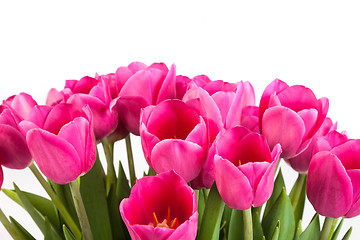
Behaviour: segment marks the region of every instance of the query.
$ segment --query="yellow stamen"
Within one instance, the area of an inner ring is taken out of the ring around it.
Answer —
[[[157,218],[155,212],[153,212],[153,226],[156,227],[159,223]]]
[[[239,160],[239,165],[237,166],[241,166],[241,160]]]
[[[171,224],[170,228],[172,229],[176,229],[178,227],[179,223],[178,224],[178,219],[175,217]]]

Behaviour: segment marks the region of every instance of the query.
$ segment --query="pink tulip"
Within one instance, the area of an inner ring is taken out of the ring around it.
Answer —
[[[315,154],[311,160],[308,172],[307,185],[307,197],[314,208],[319,214],[327,217],[336,218],[343,216],[349,218],[354,217],[360,214],[360,139],[355,140],[349,140],[335,147],[329,151],[322,151]]]
[[[112,108],[118,112],[126,128],[132,133],[139,136],[139,122],[141,109],[148,106],[158,104],[167,99],[175,99],[176,97],[175,65],[171,66],[170,70],[162,63],[155,63],[143,70],[140,70],[127,79],[122,87],[118,96],[112,103]]]
[[[173,171],[167,171],[156,176],[144,177],[138,180],[131,191],[130,197],[122,200],[119,208],[122,217],[129,231],[130,235],[133,240],[150,240],[154,239],[163,240],[190,240],[196,238],[198,217],[197,208],[197,201],[195,192],[190,188],[182,178]]]
[[[241,125],[247,127],[252,128],[253,131],[258,131],[258,110],[255,104],[255,96],[253,86],[248,82],[239,82],[236,84],[227,83],[219,80],[204,84],[202,88],[194,84],[188,90],[183,97],[183,101],[194,108],[206,121],[210,137],[209,140],[212,143],[217,135],[223,128],[227,129],[237,125]],[[191,182],[193,188],[199,189],[203,187],[210,188],[214,180],[214,149],[210,148],[209,153],[201,172],[198,177]]]
[[[0,190],[2,183],[3,179],[3,175],[1,167],[2,166],[13,169],[22,169],[27,167],[31,162],[32,157],[31,156],[26,142],[18,127],[17,120],[18,117],[8,108],[4,106],[0,106],[0,143],[1,141],[0,150]]]
[[[88,105],[93,113],[94,123],[94,128],[96,139],[100,140],[106,136],[113,132],[117,125],[118,121],[118,117],[116,112],[110,111],[110,104],[111,100],[110,91],[109,87],[105,80],[101,77],[97,79],[86,76],[80,79],[79,81],[75,80],[66,80],[65,89],[56,94],[56,90],[50,90],[48,97],[55,99],[57,98],[61,100],[56,100],[52,105],[57,104],[60,102],[65,102],[71,104],[79,111],[86,105]],[[52,102],[48,98],[48,103]]]
[[[330,132],[335,130],[337,126],[337,123],[333,124],[330,118],[327,117],[319,129],[313,137],[310,142],[308,147],[302,152],[298,155],[293,158],[285,159],[286,162],[295,170],[302,173],[306,173],[308,169],[312,156],[319,151],[314,152],[314,147],[316,148],[315,146],[319,140],[319,138],[321,138],[328,134]]]
[[[215,147],[214,167],[215,175],[215,180],[220,194],[224,202],[233,209],[244,210],[248,209],[252,206],[257,207],[265,203],[269,198],[273,190],[274,176],[275,169],[281,153],[281,148],[278,143],[271,153],[265,137],[257,133],[252,132],[244,127],[236,126],[225,131],[218,137],[214,143]]]
[[[39,168],[44,175],[53,181],[59,184],[65,184],[74,180],[78,177],[88,172],[92,167],[95,161],[96,154],[92,115],[90,108],[87,106],[83,108],[83,112],[74,111],[71,105],[62,103],[53,107],[45,106],[35,106],[29,115],[28,119],[21,122],[20,127],[23,133],[26,137],[26,141],[33,157]]]
[[[141,117],[140,133],[142,146],[146,160],[151,168],[158,173],[164,172],[172,169],[176,172],[188,182],[194,179],[199,173],[204,162],[208,145],[206,125],[202,117],[197,114],[193,109],[180,100],[167,100],[160,103],[156,106],[150,106],[143,109]]]
[[[292,158],[299,154],[307,148],[310,143],[311,139],[318,130],[324,121],[327,113],[329,104],[327,98],[322,98],[318,100],[310,89],[299,85],[295,85],[290,87],[284,82],[278,79],[276,79],[266,87],[261,99],[259,109],[259,120],[261,133],[265,136],[271,149],[278,143],[280,143],[283,151],[281,156],[285,159]]]
[[[6,100],[4,101],[2,105],[8,107],[16,116],[17,121],[20,120],[20,121],[27,118],[33,107],[37,105],[36,101],[33,99],[31,95],[24,93],[19,93],[21,94],[11,96]]]

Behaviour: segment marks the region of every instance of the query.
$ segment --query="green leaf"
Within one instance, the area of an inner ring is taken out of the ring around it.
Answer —
[[[221,223],[222,227],[220,233],[220,238],[223,239],[228,239],[228,235],[230,219],[231,219],[232,209],[226,205],[225,205]]]
[[[198,240],[218,240],[219,236],[220,224],[224,208],[224,203],[219,194],[215,183],[214,183],[210,191],[209,196],[208,196],[200,230],[198,237]]]
[[[300,236],[302,233],[302,228],[301,224],[302,220],[299,220],[297,226],[293,240],[298,240]]]
[[[243,211],[234,209],[232,209],[232,213],[231,215],[229,229],[228,240],[243,240],[244,238],[244,228]]]
[[[295,223],[294,216],[291,203],[289,197],[286,195],[285,188],[283,188],[281,193],[270,209],[265,217],[263,218],[262,225],[265,237],[268,239],[273,236],[273,232],[276,226],[278,221],[280,221],[281,226],[279,229],[279,240],[285,240],[292,239],[294,235],[295,231]]]
[[[124,171],[124,170],[120,160],[119,162],[118,177],[117,181],[116,190],[116,195],[119,203],[120,203],[122,199],[127,198],[130,196],[130,192],[131,190],[129,184],[129,182]]]
[[[17,194],[22,203],[22,205],[32,218],[39,228],[44,235],[50,235],[51,233],[51,239],[57,239],[61,240],[61,238],[59,234],[53,227],[49,222],[46,217],[44,218],[33,206],[29,200],[23,192],[19,189],[15,183],[14,182],[14,187]]]
[[[64,236],[66,240],[76,240],[75,236],[74,236],[70,230],[65,226],[67,225],[63,225],[63,230]]]
[[[286,187],[285,186],[283,177],[281,169],[280,169],[276,178],[275,183],[274,181],[274,186],[272,194],[268,201],[267,201],[263,216],[265,217],[272,207],[272,206],[275,202],[281,193],[282,189]]]
[[[31,240],[35,240],[35,239],[22,225],[13,218],[11,216],[9,217],[12,223],[17,230],[21,235],[22,238],[21,239]]]
[[[331,239],[333,240],[337,240],[337,238],[341,229],[344,219],[343,217],[340,222],[336,228]]]
[[[73,220],[78,227],[79,228],[80,228],[80,224],[78,219],[75,207],[71,193],[71,191],[68,183],[63,185],[55,183],[48,179],[48,181],[58,197],[63,204],[65,208],[66,208],[70,215]],[[61,221],[61,226],[63,223],[63,221]],[[60,219],[62,220],[61,216],[60,214]]]
[[[195,190],[196,192],[197,197],[198,211],[198,231],[200,231],[201,224],[205,207],[206,202],[203,189],[199,189],[201,190]]]
[[[280,228],[281,230],[280,225],[280,221],[278,221],[276,225],[272,235],[271,240],[278,240],[280,235]]]
[[[117,200],[116,192],[114,184],[113,183],[110,187],[110,191],[107,199],[108,205],[108,209],[111,225],[112,235],[113,239],[130,239],[130,235],[129,234],[126,226],[121,217],[121,215],[119,209],[119,205],[120,203],[118,199]]]
[[[320,228],[319,215],[316,213],[307,227],[300,236],[299,239],[300,240],[317,239],[319,239],[320,235]]]
[[[23,235],[20,230],[19,232],[18,230],[14,224],[10,222],[1,209],[0,207],[0,221],[3,225],[7,231],[11,236],[12,238],[16,240],[20,239],[20,240],[25,239],[27,239],[22,237]]]
[[[261,205],[260,207],[252,208],[252,212],[253,226],[253,239],[256,240],[262,240],[263,236],[264,236],[263,231],[261,224],[260,217],[261,209]]]
[[[107,204],[106,193],[105,185],[103,176],[101,171],[102,167],[98,157],[97,158],[94,165],[90,171],[86,174],[80,178],[80,191],[90,225],[93,235],[94,239],[100,239],[105,240],[112,239],[111,227]]]
[[[352,231],[352,227],[350,227],[348,231],[347,231],[342,239],[343,240],[348,240],[350,236]]]
[[[27,192],[21,192],[28,198],[30,202],[34,207],[36,209],[45,217],[45,215],[54,227],[60,230],[61,228],[59,217],[57,210],[52,201],[43,197]],[[10,198],[21,206],[24,207],[16,192],[14,190],[2,189],[3,192]]]
[[[144,171],[144,176],[155,176],[156,174],[156,173],[153,169],[149,167],[148,173],[145,173]]]
[[[289,195],[292,204],[295,220],[295,222],[297,222],[301,219],[302,219],[304,208],[305,203],[306,187],[306,181],[307,175],[305,174],[299,174],[297,179]]]

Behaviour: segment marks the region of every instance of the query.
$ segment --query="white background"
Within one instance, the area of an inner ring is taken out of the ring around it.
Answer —
[[[264,88],[276,78],[286,81],[289,85],[300,84],[311,88],[318,97],[328,97],[330,101],[329,117],[338,122],[338,129],[347,131],[352,138],[360,138],[360,119],[359,96],[360,64],[359,7],[353,3],[345,1],[335,2],[300,1],[299,3],[277,2],[248,3],[219,1],[215,3],[210,1],[133,1],[126,3],[63,1],[56,3],[48,1],[34,1],[1,1],[0,6],[0,100],[23,91],[31,94],[39,104],[44,104],[47,92],[52,87],[59,89],[63,88],[65,79],[79,79],[84,75],[104,74],[113,72],[120,66],[128,65],[131,61],[141,61],[147,64],[155,62],[164,62],[169,66],[174,62],[177,67],[177,73],[191,77],[200,74],[207,74],[212,80],[220,79],[231,82],[242,80],[250,81],[254,85],[258,102]],[[4,169],[5,178],[3,188],[11,188],[14,180],[21,189],[44,194],[28,169],[20,171]],[[27,227],[38,240],[42,238],[38,229],[32,224],[27,214],[0,193],[0,206],[7,215],[11,215]],[[360,216],[345,221],[343,232],[352,224],[353,228],[352,239],[360,239]],[[138,177],[142,169],[146,169],[138,139],[133,137],[136,142],[136,156],[138,163]],[[306,204],[304,223],[306,226],[314,212],[310,204]],[[290,186],[298,174],[286,167],[286,179]],[[0,229],[0,239],[10,239],[1,224]],[[117,159],[126,159],[118,152]],[[124,153],[124,148],[120,145],[120,152]]]

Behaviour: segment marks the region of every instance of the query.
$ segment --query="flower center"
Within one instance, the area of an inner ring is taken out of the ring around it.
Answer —
[[[164,227],[172,229],[176,229],[179,225],[179,222],[177,218],[175,217],[172,221],[170,215],[170,207],[168,207],[167,217],[161,222],[159,222],[155,212],[153,212],[153,223],[149,225],[151,225],[155,227]]]

